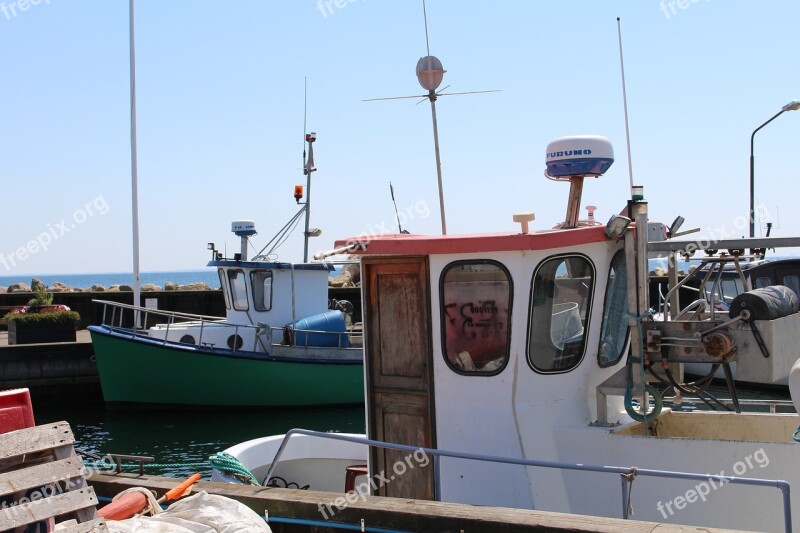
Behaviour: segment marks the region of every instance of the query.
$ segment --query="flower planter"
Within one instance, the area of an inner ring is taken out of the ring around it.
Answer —
[[[8,322],[8,345],[21,344],[65,342],[76,342],[76,323],[58,324],[41,323],[25,324],[20,323],[16,320]]]

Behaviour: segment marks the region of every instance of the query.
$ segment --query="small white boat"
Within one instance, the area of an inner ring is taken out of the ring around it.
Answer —
[[[606,225],[581,224],[577,215],[584,177],[601,175],[614,160],[610,142],[600,137],[581,136],[556,140],[547,149],[547,175],[571,183],[566,218],[557,230],[531,229],[532,213],[515,214],[520,231],[487,235],[383,235],[368,240],[342,239],[335,246],[361,253],[367,419],[363,446],[334,454],[332,443],[356,438],[306,431],[285,440],[278,451],[278,436],[239,445],[227,450],[267,484],[275,474],[293,486],[339,490],[366,465],[367,474],[354,489],[356,493],[627,518],[633,508],[636,519],[691,525],[767,531],[790,530],[793,516],[800,516],[800,499],[789,499],[790,486],[800,487],[800,446],[792,437],[800,422],[797,414],[682,411],[663,406],[661,394],[649,381],[645,367],[665,368],[686,362],[738,362],[740,372],[771,373],[776,360],[800,357],[795,335],[800,328],[800,312],[766,320],[683,314],[672,320],[655,320],[649,309],[647,256],[655,250],[685,250],[692,242],[647,243],[647,206],[641,188],[634,188],[623,216],[613,215]],[[800,245],[800,238],[721,241],[713,244],[716,251]],[[755,325],[774,352],[766,359],[754,338]]]

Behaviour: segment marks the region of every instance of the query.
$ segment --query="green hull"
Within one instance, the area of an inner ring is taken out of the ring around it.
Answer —
[[[218,407],[260,407],[303,406],[364,403],[363,363],[299,362],[262,358],[239,357],[195,349],[190,349],[132,339],[99,327],[90,327],[91,334],[104,400],[111,407],[177,406]]]

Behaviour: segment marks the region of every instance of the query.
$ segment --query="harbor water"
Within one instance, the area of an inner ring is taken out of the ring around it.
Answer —
[[[77,449],[101,456],[107,453],[154,457],[156,466],[145,467],[145,474],[184,478],[196,473],[202,473],[204,479],[210,479],[211,468],[207,458],[212,455],[240,442],[255,438],[283,433],[295,427],[322,431],[363,433],[365,429],[365,415],[363,406],[348,406],[295,409],[225,410],[173,410],[109,411],[101,404],[90,403],[81,405],[69,405],[33,406],[37,425],[64,420],[70,423],[75,436]],[[123,471],[136,472],[139,467],[123,463]]]

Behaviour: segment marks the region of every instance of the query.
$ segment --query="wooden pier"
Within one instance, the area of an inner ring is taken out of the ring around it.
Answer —
[[[488,531],[502,533],[558,531],[567,532],[654,532],[675,533],[732,531],[726,530],[560,513],[384,497],[322,492],[317,491],[236,485],[202,481],[194,484],[194,491],[203,491],[232,498],[243,503],[262,516],[268,511],[270,528],[276,533],[313,533],[342,531],[335,525],[360,526],[363,520],[365,528],[378,528],[397,531],[478,532]],[[177,479],[124,473],[112,475],[95,473],[88,479],[101,501],[131,487],[145,487],[156,492],[158,498],[177,484]],[[327,522],[332,527],[324,527]]]

